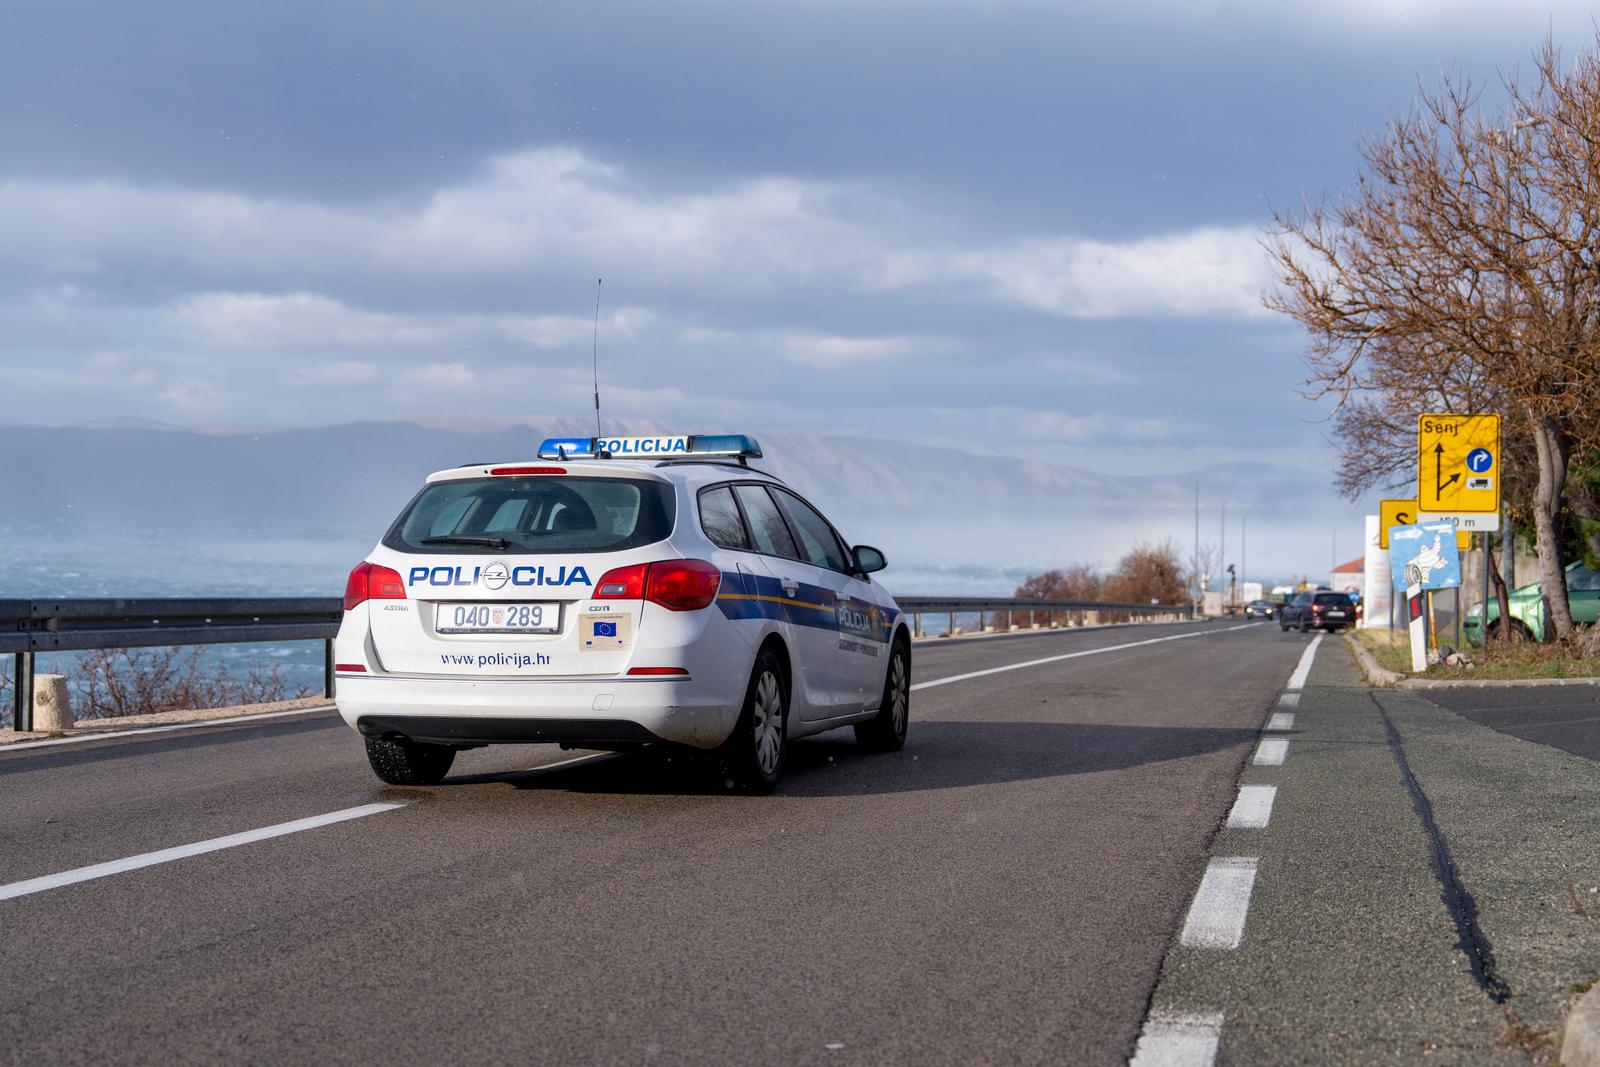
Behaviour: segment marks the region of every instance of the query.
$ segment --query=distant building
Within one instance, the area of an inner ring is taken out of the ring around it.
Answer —
[[[1333,591],[1359,594],[1362,590],[1365,567],[1365,557],[1359,557],[1335,568],[1330,575],[1328,586]]]

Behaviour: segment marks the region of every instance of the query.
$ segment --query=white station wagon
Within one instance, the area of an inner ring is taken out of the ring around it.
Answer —
[[[335,641],[336,703],[345,721],[363,735],[372,769],[385,783],[428,785],[444,779],[458,750],[496,743],[545,742],[606,751],[664,742],[716,754],[716,774],[749,791],[768,792],[781,777],[789,740],[851,724],[863,745],[898,750],[907,736],[911,635],[895,600],[869,576],[887,566],[883,554],[870,546],[850,547],[819,512],[777,478],[748,465],[762,451],[745,435],[547,439],[533,461],[470,465],[434,473],[347,582],[343,621]]]

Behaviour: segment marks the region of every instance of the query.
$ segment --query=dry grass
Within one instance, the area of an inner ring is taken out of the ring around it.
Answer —
[[[73,696],[74,719],[82,720],[146,715],[169,711],[265,703],[309,696],[312,690],[304,686],[292,688],[283,681],[279,667],[233,672],[218,666],[209,667],[202,662],[202,648],[173,648],[96,650],[85,654],[78,663]]]
[[[1600,660],[1579,641],[1548,644],[1517,642],[1508,647],[1492,641],[1488,647],[1469,646],[1464,650],[1476,665],[1471,669],[1434,665],[1421,676],[1429,679],[1530,680],[1600,677]],[[1404,631],[1360,630],[1355,634],[1382,668],[1406,674],[1411,674],[1409,638]]]

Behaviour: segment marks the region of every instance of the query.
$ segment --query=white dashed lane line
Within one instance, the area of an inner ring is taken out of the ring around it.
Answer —
[[[1217,857],[1210,861],[1191,906],[1180,937],[1181,944],[1191,948],[1236,949],[1241,943],[1259,860],[1252,857]]]
[[[1298,706],[1301,695],[1299,692],[1287,692],[1281,695],[1278,702],[1280,706],[1291,707]]]
[[[1289,731],[1293,729],[1295,718],[1294,713],[1279,712],[1272,714],[1265,728],[1266,731]]]
[[[1260,742],[1251,763],[1257,766],[1280,766],[1285,762],[1289,743],[1288,739],[1280,738],[1265,738]]]
[[[1190,1013],[1151,1011],[1128,1067],[1209,1067],[1215,1060],[1224,1018],[1222,1012]]]
[[[1240,788],[1238,796],[1226,823],[1227,827],[1233,829],[1261,829],[1268,825],[1277,789],[1273,786],[1248,785]]]
[[[173,861],[309,830],[404,807],[405,803],[388,802],[368,804],[234,834],[25,880],[0,886],[0,900],[10,899]]]

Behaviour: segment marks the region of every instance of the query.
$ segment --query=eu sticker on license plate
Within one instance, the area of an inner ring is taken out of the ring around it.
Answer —
[[[443,634],[482,633],[509,634],[544,634],[560,632],[560,604],[544,602],[526,603],[493,602],[489,603],[441,603],[436,608],[436,632]]]

